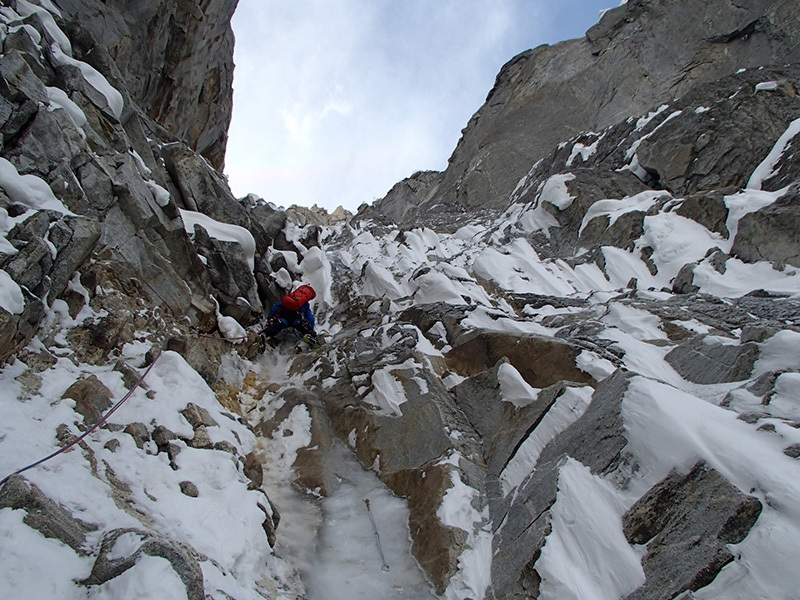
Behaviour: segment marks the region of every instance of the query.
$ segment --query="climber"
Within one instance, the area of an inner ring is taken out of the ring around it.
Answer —
[[[265,340],[270,340],[271,345],[276,345],[271,340],[282,331],[288,328],[293,328],[302,336],[302,340],[314,348],[319,347],[315,330],[315,319],[308,303],[316,296],[315,290],[309,285],[301,285],[294,291],[283,297],[281,301],[273,305],[268,315],[268,321],[266,326],[260,333]]]

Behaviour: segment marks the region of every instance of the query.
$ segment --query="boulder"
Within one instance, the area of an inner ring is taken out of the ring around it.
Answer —
[[[566,342],[554,339],[530,335],[521,336],[512,334],[477,330],[462,336],[445,356],[448,366],[462,375],[471,376],[491,368],[501,359],[505,357],[509,362],[522,376],[528,384],[535,388],[544,388],[563,380],[579,383],[593,383],[592,377],[578,368],[575,363],[575,358],[579,352],[577,348]]]
[[[739,220],[739,227],[731,251],[732,255],[746,262],[770,261],[781,267],[785,265],[800,267],[800,237],[797,232],[800,231],[800,188],[796,185],[773,204],[746,215]]]
[[[112,405],[113,393],[93,374],[84,379],[81,379],[72,384],[64,393],[62,398],[69,398],[75,400],[75,411],[82,415],[84,423],[88,426],[94,425]]]
[[[694,338],[677,346],[665,356],[665,360],[684,378],[695,383],[706,384],[724,383],[744,380],[748,378],[759,355],[759,350],[757,344],[750,342],[742,344],[724,344],[716,340],[700,338]]]
[[[7,508],[26,511],[23,522],[46,537],[59,540],[80,554],[87,554],[86,541],[87,534],[97,529],[94,525],[85,523],[77,519],[66,509],[48,497],[36,486],[32,484],[20,475],[12,475],[3,485],[0,489],[0,509]]]
[[[656,485],[629,509],[623,518],[624,533],[630,544],[647,545],[647,552],[641,561],[647,581],[639,588],[627,596],[625,600],[669,600],[685,590],[696,590],[711,583],[723,567],[734,559],[728,547],[743,540],[761,513],[762,505],[758,499],[745,495],[718,473],[703,462],[698,462],[688,474],[673,473]]]
[[[188,549],[164,536],[144,530],[131,528],[122,528],[109,531],[104,534],[99,553],[88,577],[79,583],[88,586],[100,585],[115,578],[135,566],[142,555],[159,557],[168,561],[185,586],[188,600],[205,600],[203,573],[198,561]]]

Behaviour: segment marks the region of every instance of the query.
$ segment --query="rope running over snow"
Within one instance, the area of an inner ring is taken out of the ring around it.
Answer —
[[[82,441],[105,422],[123,403],[129,399],[134,392],[142,383],[167,347],[169,340],[168,338],[162,345],[157,354],[145,371],[124,397],[108,410],[106,414],[101,417],[100,420],[70,443],[47,456],[12,473],[0,480],[0,487],[13,476],[24,472],[38,466],[67,451]]]

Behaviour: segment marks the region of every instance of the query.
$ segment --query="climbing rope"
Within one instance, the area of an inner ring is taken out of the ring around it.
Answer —
[[[7,482],[12,476],[20,474],[28,470],[36,467],[67,451],[82,441],[105,422],[126,401],[131,397],[134,392],[142,383],[167,347],[169,340],[168,338],[162,345],[158,352],[142,375],[131,388],[124,397],[113,406],[93,425],[90,428],[68,444],[47,456],[12,473],[0,480],[0,487]]]
[[[170,340],[168,338],[162,345],[155,357],[142,375],[123,398],[110,408],[107,413],[100,418],[100,420],[79,436],[68,444],[47,456],[37,461],[15,471],[0,480],[0,486],[4,485],[12,476],[20,474],[28,470],[36,467],[66,452],[73,447],[81,442],[105,422],[117,410],[129,399],[134,392],[142,383],[151,370],[168,346]],[[232,338],[223,337],[219,337],[215,335],[201,334],[194,334],[198,337],[204,338],[219,339],[230,342],[248,339],[260,335],[264,330],[256,332],[252,332],[246,335]],[[369,506],[368,501],[366,501],[368,510]],[[380,541],[378,540],[379,547],[380,549]]]
[[[389,571],[389,566],[386,561],[382,548],[380,537],[376,523],[370,508],[370,503],[369,499],[364,499],[368,514],[373,527],[374,532],[376,537],[376,541],[380,557],[382,561],[382,571]]]

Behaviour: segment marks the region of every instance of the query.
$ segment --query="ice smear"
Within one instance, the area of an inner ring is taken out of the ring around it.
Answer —
[[[479,512],[474,506],[480,503],[480,493],[463,482],[457,469],[450,472],[452,486],[448,489],[436,514],[443,524],[461,529],[467,533],[466,547],[458,559],[459,570],[450,582],[443,596],[446,600],[460,600],[464,598],[484,598],[487,589],[491,583],[491,561],[492,555],[491,532],[481,524],[488,524],[488,506]],[[453,463],[458,464],[458,455],[453,455],[451,459]]]
[[[626,502],[611,484],[592,474],[590,469],[570,457],[559,471],[557,499],[551,510],[552,531],[547,538],[536,567],[542,578],[539,598],[543,600],[616,600],[627,595],[644,583],[645,575],[640,563],[640,556],[628,543],[623,534],[621,516],[627,508]]]
[[[331,468],[342,481],[331,497],[319,500],[317,505],[323,519],[314,537],[302,536],[290,539],[280,529],[284,527],[285,517],[278,531],[279,542],[276,548],[280,553],[283,548],[301,558],[309,600],[373,600],[378,598],[420,600],[435,598],[410,553],[410,535],[407,524],[409,512],[405,501],[392,495],[371,471],[365,470],[342,444],[337,441],[330,454]],[[389,570],[383,571],[375,533],[363,499],[370,500],[370,510],[375,521],[383,551]],[[296,497],[293,502],[304,502]]]

